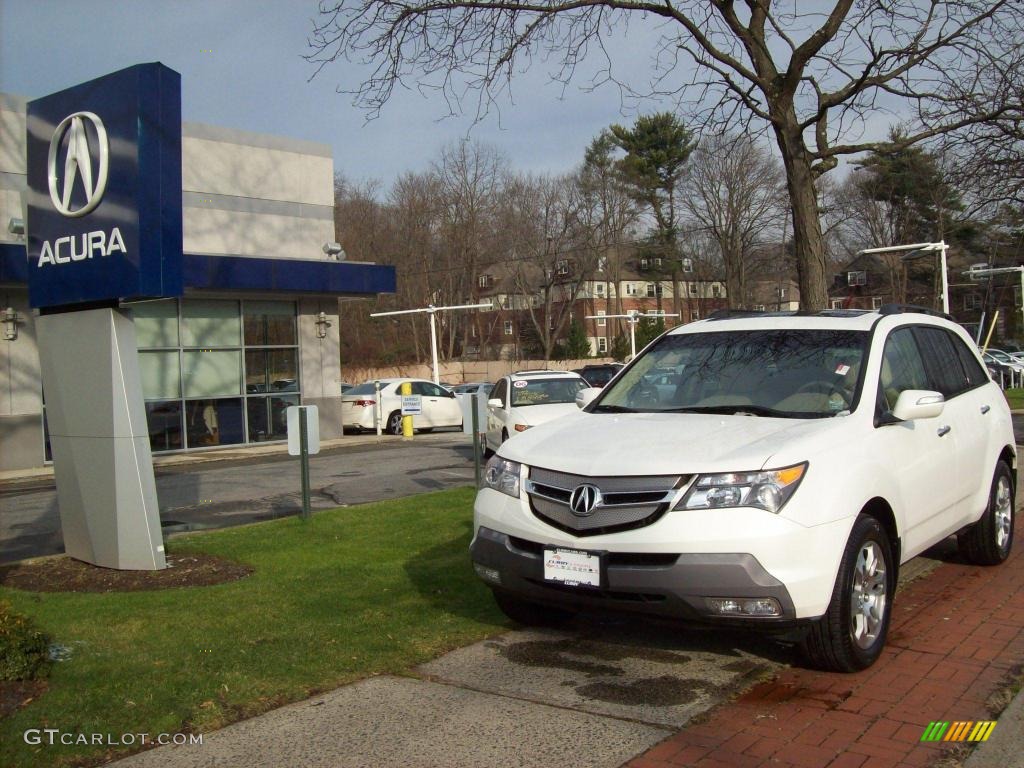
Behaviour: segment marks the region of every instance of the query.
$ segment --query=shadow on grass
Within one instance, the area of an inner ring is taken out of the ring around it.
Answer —
[[[502,624],[504,617],[492,600],[490,590],[475,576],[469,556],[469,547],[472,536],[472,522],[467,520],[460,525],[462,532],[456,537],[431,548],[418,552],[404,563],[404,568],[414,588],[437,609],[472,620],[496,624]]]

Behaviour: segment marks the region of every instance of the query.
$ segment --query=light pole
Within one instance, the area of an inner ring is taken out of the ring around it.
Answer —
[[[940,258],[942,297],[942,303],[943,313],[949,315],[949,309],[947,263],[946,252],[949,246],[943,241],[932,243],[922,243],[865,249],[858,252],[862,254],[909,251],[920,251],[920,255],[913,255],[909,253],[900,259],[904,261],[915,259],[928,253],[939,252]]]
[[[635,331],[636,324],[642,319],[648,318],[653,319],[672,317],[680,317],[675,313],[669,314],[662,312],[650,312],[643,314],[636,310],[631,310],[630,312],[622,314],[585,316],[585,319],[626,319],[629,324],[631,349],[630,361],[636,356]]]
[[[435,314],[440,311],[483,308],[490,309],[494,306],[490,303],[481,303],[479,304],[459,305],[436,307],[432,305],[423,308],[375,313],[371,313],[369,317],[378,317],[409,314],[425,313],[429,315],[430,319],[432,361],[433,382],[439,385],[439,376]]]

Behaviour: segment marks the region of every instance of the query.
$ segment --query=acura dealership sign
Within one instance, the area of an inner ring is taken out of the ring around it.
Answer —
[[[27,170],[29,190],[27,224],[30,297],[32,307],[69,309],[100,304],[116,304],[119,300],[179,296],[182,292],[180,75],[159,63],[134,66],[28,103],[27,114]]]

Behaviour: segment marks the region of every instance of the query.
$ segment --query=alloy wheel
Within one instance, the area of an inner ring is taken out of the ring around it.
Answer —
[[[867,540],[862,545],[854,569],[851,590],[850,625],[851,636],[858,647],[868,649],[876,642],[884,624],[887,599],[887,580],[885,556],[881,548],[875,541]]]

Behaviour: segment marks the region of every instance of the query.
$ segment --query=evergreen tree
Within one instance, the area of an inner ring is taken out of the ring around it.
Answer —
[[[590,357],[591,350],[589,341],[582,324],[575,320],[570,325],[567,339],[565,344],[562,348],[562,359],[576,360]]]

